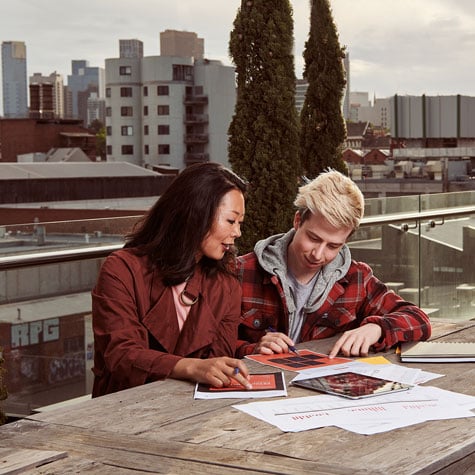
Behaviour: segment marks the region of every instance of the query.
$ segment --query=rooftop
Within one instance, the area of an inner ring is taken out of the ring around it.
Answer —
[[[0,163],[0,180],[42,179],[61,178],[102,177],[119,177],[142,176],[156,176],[157,172],[126,162],[90,162],[86,163],[82,162],[63,162],[59,163]]]

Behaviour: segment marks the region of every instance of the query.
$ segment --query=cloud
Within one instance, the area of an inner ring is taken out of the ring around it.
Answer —
[[[475,46],[475,3],[471,0],[330,0],[341,44],[346,45],[350,55],[351,84],[353,89],[384,97],[399,93],[474,94],[471,78],[475,75],[475,63],[471,60]],[[228,52],[229,35],[238,9],[241,4],[241,0],[178,0],[50,0],[41,3],[36,0],[4,0],[1,7],[0,24],[0,41],[12,40],[25,41],[27,45],[28,75],[38,72],[46,74],[56,71],[66,76],[71,73],[71,59],[87,59],[91,66],[103,66],[106,58],[117,57],[119,53],[119,39],[136,38],[143,41],[145,55],[159,55],[159,34],[166,29],[194,31],[205,40],[205,52],[207,57],[231,64]],[[300,77],[303,69],[302,51],[309,32],[310,4],[309,0],[292,0],[294,23],[296,75]]]
[[[358,0],[358,8],[354,8],[355,4],[348,0],[334,0],[332,4],[335,18],[342,43],[347,44],[350,55],[351,83],[353,88],[376,93],[380,98],[398,93],[421,94],[452,94],[456,93],[473,94],[473,87],[466,78],[474,75],[475,69],[470,57],[475,45],[475,3],[467,1],[428,0],[388,2],[365,0]]]

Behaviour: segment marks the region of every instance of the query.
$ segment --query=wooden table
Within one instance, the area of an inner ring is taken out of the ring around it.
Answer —
[[[232,408],[239,399],[193,400],[193,383],[171,380],[146,385],[29,417],[0,427],[0,473],[55,474],[78,473],[114,475],[146,473],[191,474],[346,474],[475,474],[475,418],[432,421],[370,436],[361,435],[333,427],[328,427],[295,433],[284,433],[275,427]],[[451,363],[447,364],[424,364],[423,369],[447,375],[428,384],[475,396],[475,365],[471,363]],[[475,341],[475,322],[442,322],[434,321],[433,339],[449,341]],[[327,339],[300,346],[327,353],[334,339]],[[293,386],[288,388],[290,397],[316,394]],[[250,362],[252,371],[268,371],[269,367]],[[387,353],[387,358],[397,363],[397,355]],[[286,373],[287,383],[296,373]],[[420,363],[408,366],[421,367]]]

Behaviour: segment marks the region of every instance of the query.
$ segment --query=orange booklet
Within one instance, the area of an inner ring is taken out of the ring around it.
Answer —
[[[245,356],[249,359],[267,365],[273,366],[281,369],[298,372],[313,368],[317,368],[351,362],[353,360],[346,358],[342,358],[336,357],[330,360],[327,355],[326,355],[307,350],[299,350],[299,354],[292,353],[272,354],[270,355],[256,354]]]
[[[233,379],[229,386],[219,388],[201,383],[197,384],[195,390],[195,399],[235,398],[244,398],[267,397],[286,396],[287,393],[282,371],[275,373],[250,374],[249,379],[253,389],[248,390],[238,382]]]

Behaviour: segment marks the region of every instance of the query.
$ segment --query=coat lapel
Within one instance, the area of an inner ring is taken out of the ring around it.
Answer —
[[[166,351],[173,354],[180,334],[177,318],[174,300],[171,288],[164,285],[158,271],[154,271],[150,291],[150,302],[151,306],[144,316],[142,322],[147,329],[162,347]]]
[[[187,297],[193,300],[198,297],[196,303],[190,307],[190,311],[181,332],[179,330],[175,305],[171,288],[164,285],[158,271],[155,270],[151,284],[150,295],[151,306],[142,319],[144,325],[166,352],[184,356],[190,355],[212,343],[216,335],[217,323],[215,315],[203,296],[206,291],[203,287],[207,279],[198,267],[194,274],[187,283],[186,292]]]

